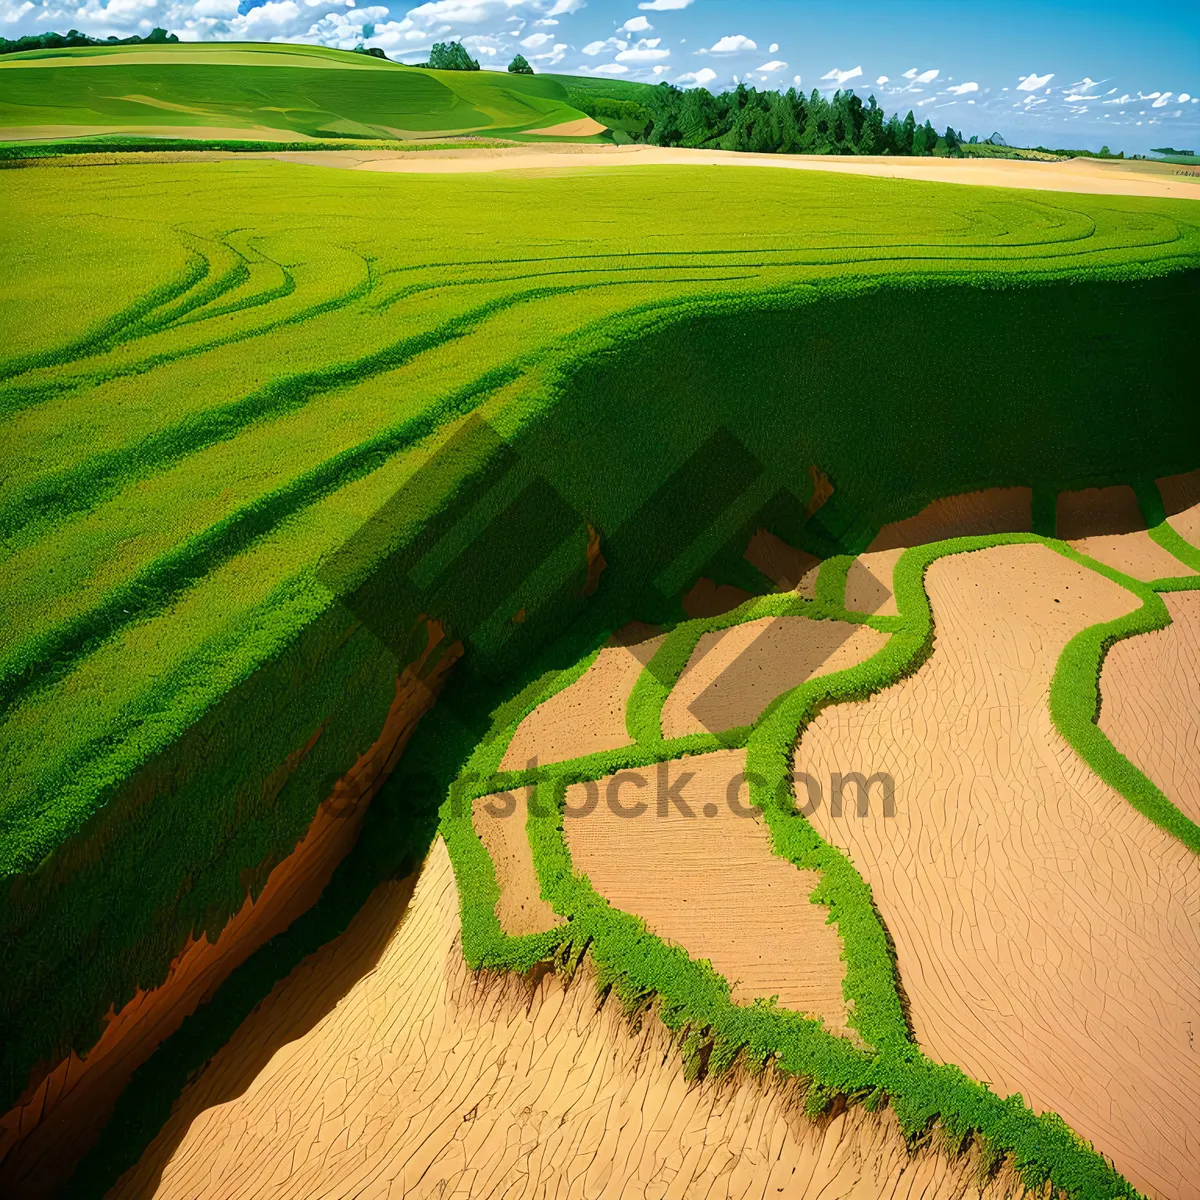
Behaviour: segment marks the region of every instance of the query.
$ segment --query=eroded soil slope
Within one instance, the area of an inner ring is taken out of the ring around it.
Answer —
[[[111,1194],[115,1198],[223,1196],[288,1198],[550,1196],[823,1197],[976,1198],[971,1158],[953,1164],[927,1150],[910,1157],[889,1112],[876,1117],[854,1108],[818,1127],[801,1119],[788,1087],[749,1081],[688,1086],[657,1020],[632,1034],[614,1003],[597,1010],[594,985],[584,975],[565,988],[550,974],[535,983],[477,978],[465,967],[458,939],[458,902],[448,856],[439,840],[416,882],[381,886],[347,932],[282,983],[185,1094],[164,1131]],[[1004,1173],[982,1193],[987,1200],[1020,1193]]]

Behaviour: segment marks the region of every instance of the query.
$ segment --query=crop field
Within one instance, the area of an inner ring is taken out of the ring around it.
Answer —
[[[319,47],[248,43],[174,46],[93,47],[17,53],[0,60],[0,138],[64,136],[110,132],[168,134],[175,137],[216,138],[273,136],[280,141],[302,138],[397,139],[483,132],[495,134],[550,127],[579,119],[584,115],[569,105],[564,87],[550,78],[486,72],[436,71],[409,68],[373,57]]]
[[[824,705],[881,693],[925,661],[937,612],[934,558],[983,559],[984,545],[875,549],[895,559],[858,586],[895,575],[894,610],[851,607],[851,565],[881,531],[944,497],[985,489],[1028,489],[1030,531],[1016,540],[1099,576],[1130,604],[1083,623],[1062,646],[1049,701],[1055,728],[1171,854],[1196,856],[1200,832],[1140,770],[1132,780],[1093,742],[1096,675],[1108,638],[1166,625],[1160,590],[1186,590],[1200,564],[1186,538],[1190,510],[1153,482],[1196,469],[1200,432],[1192,372],[1179,354],[1200,316],[1200,220],[1193,201],[1029,193],[746,167],[735,190],[718,166],[458,176],[359,173],[274,161],[29,166],[0,172],[0,346],[2,584],[8,619],[0,633],[0,931],[0,1109],[8,1110],[49,1067],[97,1042],[106,1014],[161,983],[188,938],[215,937],[300,839],[334,786],[380,736],[405,666],[463,650],[448,689],[419,731],[364,854],[384,855],[344,895],[420,856],[433,836],[436,805],[456,778],[470,800],[531,781],[502,759],[513,736],[567,748],[535,782],[552,814],[575,785],[693,755],[743,755],[747,771],[777,782],[788,774],[797,731]],[[748,872],[761,854],[807,872],[838,927],[820,963],[769,983],[799,1008],[733,1004],[718,958],[737,938],[719,929],[693,960],[580,882],[555,820],[529,816],[529,858],[557,920],[510,938],[497,924],[495,873],[468,815],[442,819],[462,895],[462,943],[472,967],[574,966],[587,941],[603,980],[634,1008],[654,996],[696,1072],[767,1060],[808,1081],[811,1114],[849,1099],[889,1105],[907,1135],[931,1123],[1078,1195],[1123,1195],[1122,1177],[1057,1121],[982,1087],[929,1050],[900,1000],[905,950],[857,853],[752,787],[763,820],[737,827]],[[1131,487],[1153,544],[1182,565],[1174,575],[1137,577],[1054,539],[1063,491]],[[579,752],[569,704],[537,735],[517,729],[550,695],[584,677],[610,635],[633,617],[670,630],[660,647],[613,657],[620,684],[598,742]],[[757,598],[734,613],[685,619],[691,586],[703,574],[717,596],[761,594],[769,584],[742,556],[760,526],[788,542],[796,563],[824,561],[812,590]],[[759,641],[732,627],[757,620],[782,647],[813,619],[829,623],[831,645],[778,676],[688,666],[695,645],[742,660]],[[410,801],[419,768],[438,780],[436,801]],[[134,1142],[118,1134],[98,1152],[115,1164]],[[359,71],[414,75],[365,58]]]

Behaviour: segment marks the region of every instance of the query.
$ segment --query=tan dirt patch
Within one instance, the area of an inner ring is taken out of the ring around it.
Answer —
[[[640,673],[661,645],[664,637],[660,636],[631,644],[605,646],[591,665],[579,679],[541,704],[522,721],[500,763],[500,770],[522,770],[535,758],[541,763],[556,762],[626,746],[632,743],[626,727],[625,715],[626,703]]]
[[[868,548],[869,552],[922,545],[950,538],[1001,533],[1032,531],[1032,489],[1025,487],[988,489],[935,500],[914,516],[883,526]]]
[[[1113,487],[1088,489],[1072,492],[1060,492],[1057,497],[1056,528],[1057,536],[1065,541],[1105,535],[1122,534],[1145,530],[1146,525],[1132,487],[1123,485]]]
[[[1170,524],[1183,538],[1194,546],[1200,549],[1200,469],[1188,473],[1164,478],[1157,481]]]
[[[1196,575],[1197,573],[1153,540],[1146,530],[1136,532],[1093,537],[1076,540],[1070,543],[1076,550],[1138,579],[1148,581],[1163,578]]]
[[[534,983],[478,975],[465,967],[459,940],[458,899],[445,846],[438,840],[417,880],[384,884],[374,892],[345,934],[308,959],[271,993],[185,1091],[162,1132],[111,1194],[113,1200],[223,1198],[286,1200],[503,1196],[515,1200],[545,1195],[702,1197],[718,1195],[736,1200],[858,1200],[1003,1200],[1023,1194],[1012,1171],[1005,1171],[980,1194],[972,1184],[973,1158],[950,1161],[926,1148],[910,1157],[892,1111],[869,1115],[856,1106],[818,1127],[800,1116],[796,1085],[768,1073],[766,1079],[688,1084],[660,1021],[648,1019],[634,1036],[613,999],[597,1010],[595,986],[587,968],[567,987],[551,972]]]
[[[728,629],[703,634],[663,707],[661,720],[664,739],[706,732],[714,733],[753,723],[774,698],[816,676],[847,669],[871,657],[887,643],[887,635],[865,626],[834,620],[811,620],[797,616],[759,618]]]
[[[1060,163],[919,158],[794,155],[764,155],[727,151],[633,145],[563,145],[552,147],[531,146],[498,151],[430,152],[418,161],[383,155],[356,168],[369,171],[465,172],[534,169],[620,168],[668,165],[714,165],[824,171],[934,182],[1079,193],[1200,198],[1200,185],[1190,177],[1153,170],[1154,164],[1141,164],[1139,170],[1108,171],[1090,159]]]
[[[807,575],[819,568],[820,560],[814,556],[790,545],[765,529],[759,529],[747,545],[744,557],[751,565],[783,591],[796,590]]]
[[[811,903],[810,896],[821,879],[817,872],[799,870],[772,852],[768,828],[758,810],[749,808],[747,785],[741,780],[745,751],[720,751],[681,759],[638,771],[625,771],[590,786],[597,806],[585,815],[564,818],[564,830],[575,869],[587,875],[596,891],[615,907],[641,918],[657,936],[682,947],[693,959],[707,959],[729,983],[734,1002],[749,1003],[758,997],[779,996],[779,1005],[821,1019],[832,1032],[847,1033],[841,941],[825,907]],[[577,784],[567,789],[567,809],[581,810],[588,804],[589,785]],[[679,795],[692,815],[684,815],[672,800]],[[646,806],[639,816],[629,812],[640,803]]]
[[[501,929],[512,937],[548,931],[566,922],[542,896],[526,828],[528,816],[529,788],[520,788],[509,792],[477,798],[472,805],[472,825],[485,847],[493,864],[499,889],[495,910]]]
[[[1002,1096],[1020,1091],[1036,1111],[1055,1110],[1143,1192],[1186,1200],[1200,1196],[1200,1053],[1187,1037],[1200,1011],[1200,858],[1144,817],[1091,771],[1053,726],[1048,709],[1049,683],[1065,644],[1080,630],[1137,608],[1135,595],[1038,544],[998,547],[936,560],[925,577],[937,629],[934,653],[917,673],[862,703],[825,709],[801,737],[795,768],[823,780],[833,771],[889,772],[896,781],[895,816],[832,817],[823,803],[810,818],[822,836],[847,853],[868,884],[892,938],[918,1041],[934,1059],[955,1064]]]
[[[687,618],[694,619],[713,617],[732,611],[753,597],[751,593],[732,585],[717,585],[713,580],[701,577],[681,599],[681,605]]]
[[[1174,622],[1168,628],[1117,642],[1106,655],[1101,678],[1102,703],[1099,725],[1120,752],[1141,769],[1178,808],[1194,822],[1200,823],[1200,593],[1164,593],[1163,598]]]
[[[903,553],[903,547],[866,553],[858,557],[847,572],[845,606],[848,611],[884,615],[898,615],[898,609],[893,590],[893,581],[896,564]]]
[[[558,137],[585,137],[605,132],[607,127],[587,115],[578,119],[561,123],[550,127],[528,130],[527,133],[543,136]]]

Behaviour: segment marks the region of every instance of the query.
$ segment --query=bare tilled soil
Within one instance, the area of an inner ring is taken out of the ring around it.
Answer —
[[[1038,544],[1000,547],[937,560],[925,577],[937,628],[934,653],[917,673],[863,703],[825,709],[801,738],[795,766],[821,780],[835,771],[887,772],[895,781],[895,816],[888,819],[876,793],[864,818],[850,802],[836,818],[825,803],[811,817],[823,836],[846,853],[868,883],[892,937],[917,1039],[932,1058],[957,1064],[1001,1095],[1020,1092],[1036,1111],[1055,1110],[1142,1191],[1176,1200],[1200,1196],[1200,1056],[1191,1036],[1200,1007],[1200,860],[1097,777],[1053,728],[1047,707],[1050,680],[1063,647],[1075,633],[1138,607],[1135,595]]]
[[[821,877],[815,872],[799,870],[772,852],[769,832],[758,810],[749,808],[748,789],[742,780],[745,751],[721,751],[684,758],[639,771],[625,771],[593,785],[598,802],[588,815],[563,820],[573,864],[613,906],[641,918],[658,937],[684,948],[692,959],[707,959],[729,983],[736,1002],[777,995],[780,1005],[823,1020],[831,1031],[847,1032],[840,939],[825,907],[809,900]],[[588,803],[587,784],[568,788],[567,808],[581,811]]]
[[[569,759],[629,745],[631,741],[626,727],[625,706],[638,676],[662,643],[662,636],[633,640],[617,636],[612,644],[604,647],[582,677],[540,705],[521,722],[502,760],[501,770],[522,770],[535,758],[544,763]]]
[[[903,553],[903,547],[865,553],[855,560],[847,573],[845,606],[848,611],[884,615],[898,615],[898,609],[893,590],[893,578],[896,565]]]
[[[996,488],[961,494],[933,501],[915,516],[883,526],[870,545],[868,551],[879,551],[920,545],[955,537],[1014,532],[1030,532],[1032,528],[1032,490],[1027,487]]]
[[[813,677],[851,668],[876,653],[886,642],[887,636],[867,627],[840,621],[818,621],[788,616],[753,620],[729,629],[702,635],[687,665],[663,707],[661,722],[665,739],[703,732],[718,732],[753,723],[772,700]]]
[[[1200,824],[1200,591],[1163,595],[1174,623],[1166,629],[1115,643],[1106,657],[1101,678],[1102,705],[1099,724],[1118,750],[1139,767],[1186,816]]]
[[[1171,526],[1192,545],[1200,548],[1200,469],[1188,473],[1158,480],[1158,485]]]
[[[910,1156],[889,1109],[875,1116],[856,1107],[816,1126],[798,1114],[796,1084],[772,1078],[688,1085],[661,1023],[651,1017],[634,1033],[612,1000],[600,1007],[587,969],[566,988],[552,973],[531,981],[474,976],[465,966],[458,938],[458,901],[447,853],[439,840],[417,880],[380,886],[343,936],[304,963],[261,1005],[186,1092],[146,1154],[109,1195],[116,1200],[212,1197],[281,1200],[454,1197],[719,1197],[740,1200],[878,1200],[1003,1200],[1023,1191],[1006,1170],[979,1193],[973,1154],[951,1162],[928,1148]]]

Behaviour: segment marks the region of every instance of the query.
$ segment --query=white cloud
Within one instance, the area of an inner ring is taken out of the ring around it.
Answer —
[[[880,75],[876,80],[876,84],[879,86],[883,86],[889,82],[889,77],[885,75]]]
[[[670,56],[670,50],[659,48],[660,39],[642,39],[635,47],[621,51],[616,56],[617,63],[630,63],[639,65],[662,61]]]
[[[537,49],[549,42],[553,42],[553,35],[546,33],[535,33],[521,40],[520,45],[528,49]]]
[[[1016,90],[1030,92],[1045,86],[1048,81],[1054,77],[1054,73],[1049,73],[1040,77],[1035,74],[1031,74],[1021,78]]]
[[[621,30],[633,33],[646,31],[653,28],[648,19],[643,16],[636,16],[628,20],[621,26]]]
[[[549,27],[556,26],[559,24],[558,20],[550,18],[542,18],[534,22],[534,27]]]
[[[415,24],[426,28],[447,23],[452,25],[467,24],[478,24],[497,19],[515,7],[520,0],[431,0],[407,11],[406,18]]]
[[[628,67],[618,63],[603,64],[592,69],[592,74],[617,75],[627,73]]]
[[[842,70],[834,68],[821,77],[821,81],[834,81],[838,87],[849,80],[855,78],[860,77],[863,73],[860,65],[852,69]]]
[[[646,1],[638,4],[640,10],[669,11],[680,10],[689,7],[693,0],[645,0]]]
[[[939,69],[929,69],[916,76],[914,82],[923,84],[931,82],[940,74]]]
[[[1169,101],[1172,94],[1171,92],[1164,93],[1155,100],[1152,106],[1154,108],[1160,108],[1165,106]]]
[[[760,66],[757,71],[761,73],[772,73],[785,68],[788,66],[787,61],[777,60],[772,60]]]
[[[946,89],[947,94],[962,95],[979,91],[979,85],[975,82],[967,82],[951,86]]]
[[[685,84],[690,83],[699,86],[705,86],[717,78],[717,73],[707,67],[695,72],[686,73],[678,77],[676,81],[679,84]]]
[[[1178,99],[1180,103],[1187,103],[1191,98],[1188,92],[1183,92],[1179,95]]]
[[[589,56],[595,56],[609,49],[623,51],[628,48],[628,41],[616,38],[610,38],[604,41],[599,40],[591,42],[583,47],[582,53]]]
[[[573,14],[586,6],[586,0],[556,0],[553,6],[546,14],[547,17],[555,17]]]
[[[721,54],[731,54],[758,50],[755,42],[746,36],[739,34],[737,35],[727,35],[720,38],[713,46],[708,49],[708,53]]]
[[[565,58],[565,54],[569,46],[565,43],[558,43],[553,46],[551,50],[538,55],[533,56],[533,61],[540,63],[544,66],[553,66],[558,64]]]
[[[903,73],[903,78],[911,80],[915,79],[918,73],[918,69],[914,67]]]
[[[768,53],[773,54],[777,52],[779,48],[779,44],[774,42],[769,45],[768,49]]]
[[[802,76],[798,74],[793,77],[793,81],[794,85],[798,88],[802,85]]]

